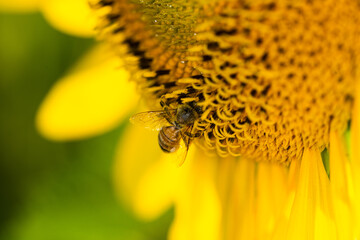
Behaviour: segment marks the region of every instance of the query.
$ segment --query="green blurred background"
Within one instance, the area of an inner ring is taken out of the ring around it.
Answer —
[[[34,119],[37,108],[55,81],[60,77],[88,50],[94,45],[93,40],[76,38],[59,33],[46,23],[40,14],[17,15],[0,13],[0,191],[0,239],[9,240],[51,240],[84,239],[89,240],[136,239],[166,239],[167,230],[173,215],[171,211],[154,222],[142,222],[136,219],[126,207],[115,197],[111,174],[116,144],[124,126],[102,136],[82,141],[63,143],[50,142],[39,136],[34,126]]]

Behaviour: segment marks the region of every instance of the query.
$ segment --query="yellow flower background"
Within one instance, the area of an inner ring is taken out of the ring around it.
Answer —
[[[3,130],[4,176],[11,180],[5,189],[10,193],[3,203],[8,214],[4,218],[4,236],[8,239],[86,239],[317,239],[356,239],[360,238],[359,139],[359,107],[356,93],[350,130],[344,135],[333,128],[330,134],[330,147],[322,153],[313,149],[305,149],[301,161],[292,163],[289,168],[269,163],[258,163],[243,159],[209,157],[195,147],[190,148],[185,164],[179,169],[173,162],[172,156],[161,153],[156,140],[156,133],[148,132],[140,127],[129,125],[127,119],[131,114],[146,109],[136,93],[134,85],[128,81],[129,77],[125,62],[114,53],[107,44],[63,35],[51,29],[39,15],[40,11],[45,20],[59,31],[78,37],[94,37],[95,15],[84,0],[63,1],[57,0],[29,1],[0,1],[0,7],[6,12],[38,12],[28,15],[14,15],[3,13],[2,20],[4,41],[1,45],[4,62],[9,66],[2,70],[4,117]],[[40,139],[31,126],[33,118],[38,131],[46,138],[61,143],[50,143]]]

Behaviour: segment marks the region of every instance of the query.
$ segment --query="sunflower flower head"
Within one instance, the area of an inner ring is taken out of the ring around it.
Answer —
[[[193,131],[202,136],[198,142],[207,149],[215,149],[220,156],[242,156],[247,158],[285,163],[300,159],[305,149],[316,149],[321,151],[329,145],[330,129],[344,133],[350,119],[354,96],[354,88],[360,53],[358,40],[360,28],[359,7],[358,2],[349,0],[336,1],[332,0],[320,1],[209,1],[120,1],[98,1],[97,7],[108,9],[100,24],[102,34],[120,48],[125,46],[127,51],[136,57],[135,79],[140,87],[143,97],[152,100],[154,107],[161,100],[164,106],[176,109],[182,104],[193,103],[201,107],[202,111],[201,117],[195,122]]]
[[[360,103],[360,4],[358,0],[171,0],[90,0],[90,4],[98,18],[97,31],[99,38],[109,42],[111,47],[98,53],[111,53],[111,62],[103,61],[97,53],[91,68],[84,70],[87,74],[73,73],[58,84],[40,112],[39,125],[45,134],[62,139],[75,139],[100,133],[113,127],[136,105],[136,100],[127,84],[128,75],[151,110],[173,110],[196,109],[195,119],[186,132],[199,148],[190,148],[186,163],[179,169],[167,162],[174,154],[161,155],[154,136],[143,132],[134,126],[128,126],[121,142],[115,169],[115,181],[124,197],[131,202],[134,212],[144,219],[154,219],[171,206],[175,205],[175,218],[168,235],[170,240],[284,239],[345,239],[360,239]],[[58,116],[72,116],[63,130],[64,122]],[[71,101],[63,102],[64,91]],[[139,148],[139,140],[147,142]],[[212,154],[206,156],[200,148]],[[93,107],[101,105],[96,112]],[[77,97],[81,91],[81,102]],[[171,127],[181,128],[180,124]]]

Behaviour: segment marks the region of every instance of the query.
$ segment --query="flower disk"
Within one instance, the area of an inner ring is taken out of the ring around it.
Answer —
[[[119,54],[128,59],[129,68],[144,97],[155,106],[159,101],[171,108],[176,108],[183,103],[191,103],[201,107],[202,113],[193,126],[193,132],[201,136],[197,142],[208,149],[215,149],[220,156],[233,155],[256,159],[286,163],[301,157],[304,149],[323,149],[328,145],[330,128],[344,133],[351,116],[351,109],[353,102],[355,79],[359,78],[360,46],[360,3],[356,0],[300,0],[296,1],[280,0],[225,0],[221,1],[183,0],[101,0],[92,4],[103,14],[99,26],[100,36],[107,39],[114,44],[114,48]]]

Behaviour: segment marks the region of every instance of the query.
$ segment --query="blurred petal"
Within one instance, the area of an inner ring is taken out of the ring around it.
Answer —
[[[157,132],[153,132],[132,124],[128,124],[124,132],[121,137],[121,141],[119,143],[114,168],[114,172],[115,186],[120,197],[120,199],[125,199],[129,204],[133,204],[136,190],[136,186],[138,186],[140,179],[151,166],[153,164],[160,158],[161,151],[157,143]]]
[[[135,87],[128,80],[129,74],[122,65],[119,57],[106,55],[106,48],[99,48],[89,56],[98,60],[96,65],[90,66],[87,68],[83,66],[76,71],[65,77],[56,83],[43,102],[38,112],[36,121],[38,129],[45,137],[54,140],[66,140],[79,139],[103,133],[117,126],[129,113],[135,106],[138,98],[135,92]],[[88,60],[84,60],[89,63],[94,63],[94,61]],[[105,60],[103,56],[107,56]]]
[[[350,146],[351,152],[351,157],[353,164],[355,164],[357,168],[360,168],[360,147],[359,149],[360,143],[360,81],[358,81],[355,87],[355,98],[353,110],[352,114],[351,129],[351,141]],[[357,68],[357,75],[360,79],[360,68]]]
[[[351,174],[350,163],[347,158],[344,141],[339,134],[332,131],[330,134],[330,163],[331,183],[331,187],[334,203],[335,217],[339,240],[353,239],[354,235],[354,218],[351,207],[352,207],[350,196],[350,190],[352,178]]]
[[[353,182],[353,187],[354,191],[353,191],[351,196],[352,200],[355,204],[354,205],[354,211],[356,215],[355,230],[355,237],[360,240],[360,180],[360,123],[360,81],[357,81],[356,90],[353,113],[352,117],[351,126],[350,152],[351,158],[350,164],[352,172]],[[360,68],[357,68],[357,77],[360,77]]]
[[[0,0],[0,11],[15,12],[33,12],[38,10],[40,5],[40,2],[44,0]]]
[[[46,0],[42,2],[41,8],[45,18],[46,18],[49,23],[59,30],[72,35],[83,37],[90,37],[94,35],[95,31],[94,31],[96,20],[94,14],[91,10],[89,5],[88,0]]]
[[[140,179],[138,186],[134,186],[136,190],[134,198],[134,209],[138,216],[146,220],[150,220],[154,219],[158,217],[168,209],[173,204],[174,196],[174,191],[177,187],[176,184],[179,173],[179,169],[170,161],[171,154],[163,157],[157,160],[145,173]]]
[[[286,239],[306,239],[310,240],[315,239],[336,239],[336,229],[334,221],[334,214],[332,206],[329,180],[322,163],[320,152],[315,150],[305,150],[303,156],[300,168],[298,186],[291,213]]]
[[[187,165],[194,161],[193,156],[193,148],[190,148],[186,161],[180,168],[175,160],[177,152],[170,154],[161,153],[161,158],[154,163],[145,173],[140,180],[136,190],[135,201],[135,210],[139,216],[145,219],[153,219],[157,217],[169,208],[174,202],[175,196],[183,179],[183,172],[187,170]]]
[[[256,232],[256,239],[270,239],[274,232],[275,227],[278,225],[278,220],[283,212],[286,205],[286,201],[288,197],[287,186],[287,181],[288,169],[284,166],[268,163],[259,163],[257,170],[257,182],[256,215],[256,226],[260,226]]]
[[[174,189],[176,188],[177,177],[179,173],[179,168],[171,160],[175,154],[166,154],[162,153],[158,144],[157,135],[156,131],[152,132],[147,130],[142,127],[132,125],[128,125],[120,143],[115,166],[115,183],[118,190],[117,192],[121,194],[120,198],[125,199],[130,204],[137,215],[143,219],[147,220],[151,220],[157,217],[166,211],[170,207],[173,202]]]
[[[221,204],[216,186],[216,177],[217,163],[216,159],[207,157],[203,153],[197,152],[193,159],[187,161],[181,168],[182,173],[179,182],[178,187],[174,189],[176,194],[175,203],[175,218],[169,233],[169,240],[185,240],[190,239],[203,240],[215,240],[220,239],[221,216],[222,212],[221,208]]]
[[[274,229],[273,236],[269,239],[280,240],[287,240],[287,233],[286,229],[288,228],[289,221],[291,214],[292,207],[294,202],[295,194],[297,189],[299,172],[301,163],[301,161],[293,161],[289,167],[286,178],[286,192],[281,194],[285,194],[285,201],[281,201],[283,205],[282,206],[279,213]],[[281,186],[280,191],[284,190]],[[281,176],[280,179],[281,179],[285,176]],[[285,173],[283,172],[281,175]],[[280,167],[282,166],[277,166]]]
[[[255,234],[257,227],[255,224],[255,195],[256,191],[255,182],[255,172],[256,164],[254,161],[246,159],[239,159],[235,170],[232,188],[230,190],[230,200],[227,209],[227,218],[225,219],[227,227],[226,232],[227,232],[226,239],[234,239],[238,240],[243,239],[255,239]]]

